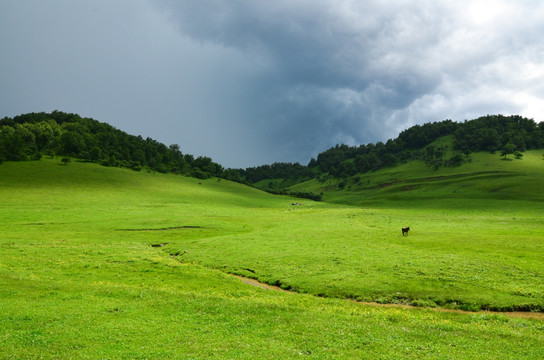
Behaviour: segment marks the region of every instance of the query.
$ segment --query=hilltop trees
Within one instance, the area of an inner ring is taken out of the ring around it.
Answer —
[[[522,151],[544,147],[544,123],[537,124],[534,120],[525,118],[518,116],[488,115],[471,121],[466,121],[458,126],[458,127],[453,133],[455,140],[454,144],[456,148],[460,150],[481,151],[488,151],[493,152],[503,148],[506,144],[511,143],[515,146],[517,150]]]
[[[182,153],[179,146],[175,144],[167,146],[152,139],[127,134],[107,124],[73,114],[56,111],[50,113],[31,113],[0,120],[0,162],[4,160],[17,161],[31,159],[39,159],[41,155],[56,156],[69,156],[101,163],[107,166],[122,166],[137,170],[148,168],[158,172],[183,174],[200,178],[216,176],[247,184],[254,184],[264,180],[273,180],[282,188],[323,175],[343,178],[396,165],[412,160],[420,160],[436,169],[445,166],[457,166],[470,159],[469,153],[478,151],[501,152],[501,156],[512,154],[521,159],[522,151],[544,147],[544,124],[519,116],[489,115],[461,123],[448,120],[413,126],[401,132],[397,138],[386,141],[357,146],[337,145],[320,153],[305,166],[298,163],[287,163],[281,162],[244,169],[225,169],[208,157],[196,157]],[[435,140],[450,135],[452,145],[434,145]]]
[[[416,125],[400,133],[397,138],[388,140],[385,144],[381,142],[353,147],[345,145],[338,145],[323,152],[317,156],[317,160],[313,160],[307,165],[321,172],[338,177],[350,176],[356,173],[363,173],[377,170],[383,167],[393,166],[409,160],[421,160],[436,168],[443,166],[457,166],[470,159],[469,153],[479,151],[487,151],[494,152],[500,150],[502,156],[519,153],[526,150],[544,147],[544,123],[537,124],[534,120],[516,116],[488,115],[480,118],[462,123],[458,123],[448,120],[420,125]],[[431,145],[436,139],[450,134],[453,138],[453,155],[449,158],[445,158],[447,147],[436,147]]]
[[[316,167],[321,172],[330,174],[337,177],[344,177],[351,176],[357,173],[363,173],[377,170],[383,167],[390,167],[412,159],[423,159],[425,155],[421,149],[440,137],[451,134],[460,125],[450,120],[444,120],[446,121],[430,123],[422,125],[416,125],[400,133],[396,139],[390,139],[386,143],[380,142],[352,147],[345,145],[338,145],[325,151],[317,156],[317,160],[309,164],[309,167]]]
[[[315,177],[325,175],[341,178],[346,178],[354,175],[397,165],[412,160],[420,160],[436,169],[445,166],[451,167],[458,166],[470,160],[470,152],[485,151],[493,152],[501,150],[502,157],[512,153],[518,158],[522,157],[522,151],[544,147],[544,123],[537,124],[534,120],[517,116],[487,115],[474,120],[458,123],[448,120],[413,126],[401,132],[396,139],[391,139],[384,143],[380,142],[357,146],[337,145],[318,154],[317,158],[312,158],[306,167],[296,164],[283,164],[279,163],[242,170],[237,170],[239,175],[250,183],[254,183],[267,179],[283,180],[275,183],[286,186]],[[451,136],[453,145],[432,145],[434,141],[445,136]]]
[[[303,181],[314,177],[315,173],[307,167],[297,163],[285,163],[277,162],[270,165],[263,165],[261,166],[248,168],[244,170],[237,170],[241,178],[245,178],[249,183],[255,183],[265,179],[280,179],[295,178]]]
[[[195,160],[192,155],[182,154],[178,145],[167,146],[152,139],[130,135],[107,124],[88,118],[83,118],[78,115],[55,111],[51,113],[33,113],[25,114],[11,118],[6,117],[0,121],[0,160],[18,161],[38,158],[42,155],[55,156],[69,156],[100,163],[106,166],[122,166],[137,170],[147,167],[152,170],[165,173],[169,172],[205,178],[212,176],[222,176],[223,168],[208,158],[200,157]]]

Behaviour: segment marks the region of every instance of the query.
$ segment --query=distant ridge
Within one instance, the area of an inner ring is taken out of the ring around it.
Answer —
[[[469,161],[471,153],[480,151],[495,152],[499,151],[504,156],[511,154],[520,156],[523,151],[544,148],[544,123],[537,123],[533,120],[519,116],[488,115],[476,119],[459,123],[447,120],[414,126],[400,133],[398,137],[387,141],[355,146],[337,145],[321,153],[306,166],[298,164],[278,163],[245,169],[245,178],[251,183],[257,183],[266,180],[279,180],[274,183],[281,188],[286,188],[301,182],[325,175],[337,178],[344,178],[402,164],[412,160],[421,160],[434,169],[457,166]],[[437,143],[440,138],[445,140]]]
[[[523,151],[544,148],[544,124],[519,116],[488,115],[472,120],[459,123],[448,120],[413,126],[401,132],[397,138],[382,142],[356,146],[338,145],[322,152],[306,165],[295,163],[277,163],[244,169],[226,169],[208,157],[195,157],[189,154],[183,154],[177,144],[167,146],[153,139],[130,135],[108,124],[74,114],[55,111],[49,113],[31,113],[0,119],[0,161],[38,160],[43,156],[68,156],[99,163],[106,166],[125,167],[138,171],[146,169],[163,173],[172,173],[201,178],[218,177],[250,185],[254,185],[267,180],[275,180],[275,186],[260,188],[275,193],[289,193],[296,196],[307,197],[318,200],[319,196],[305,191],[289,192],[284,190],[295,184],[325,175],[340,179],[405,163],[412,160],[421,160],[433,168],[458,166],[470,160],[470,153],[479,151],[500,152],[505,156],[510,154],[519,156]],[[441,138],[449,139],[439,144],[434,143]]]

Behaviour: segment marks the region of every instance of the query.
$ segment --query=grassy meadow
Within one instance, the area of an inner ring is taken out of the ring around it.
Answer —
[[[345,181],[353,183],[340,190],[337,179],[300,185],[295,190],[310,189],[315,192],[324,191],[326,203],[303,202],[304,206],[294,206],[272,213],[254,214],[254,231],[201,240],[174,242],[171,247],[188,252],[185,259],[249,277],[297,291],[326,296],[379,302],[459,308],[469,310],[483,309],[504,311],[521,310],[542,312],[544,308],[544,220],[541,215],[544,211],[544,162],[540,153],[528,152],[523,160],[504,161],[496,155],[474,153],[472,162],[461,167],[431,170],[423,163],[415,162]],[[401,235],[401,227],[410,226],[412,230],[406,238]]]
[[[341,190],[329,179],[302,185],[325,193],[325,203],[271,195],[238,184],[215,179],[201,180],[172,175],[142,173],[77,162],[61,166],[59,160],[45,159],[37,162],[1,163],[0,169],[0,359],[82,359],[235,358],[239,359],[320,358],[395,359],[400,358],[481,359],[498,358],[535,359],[544,357],[544,322],[499,314],[438,312],[431,308],[529,310],[542,312],[544,305],[544,225],[541,181],[544,168],[541,154],[527,153],[523,160],[503,161],[480,170],[478,163],[487,164],[487,154],[475,154],[473,162],[456,169],[442,169],[435,173],[415,163],[359,177]],[[294,291],[278,292],[250,286],[227,273],[239,274]],[[417,305],[421,308],[380,307],[352,302],[346,299]],[[402,237],[400,227],[411,226],[410,236]]]

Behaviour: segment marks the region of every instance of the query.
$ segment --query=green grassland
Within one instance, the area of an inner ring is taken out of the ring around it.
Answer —
[[[235,234],[203,240],[174,242],[173,248],[188,251],[186,259],[212,267],[274,283],[296,291],[335,297],[390,303],[403,303],[477,310],[481,309],[542,311],[544,307],[543,246],[544,242],[543,195],[544,162],[540,153],[530,151],[523,160],[504,161],[496,155],[473,153],[473,161],[458,168],[445,168],[433,172],[423,163],[415,162],[365,175],[340,190],[336,183],[347,180],[330,179],[323,183],[317,180],[298,186],[295,190],[309,189],[315,192],[324,191],[326,200],[340,205],[335,206],[305,201],[303,206],[291,206],[278,212],[254,216],[257,229],[246,234]],[[409,225],[412,230],[408,237],[402,237],[400,228]]]
[[[238,184],[215,179],[201,180],[172,175],[141,173],[74,161],[66,166],[47,158],[38,162],[2,163],[0,169],[0,358],[27,359],[98,359],[215,358],[266,359],[289,358],[476,358],[543,358],[544,322],[486,313],[443,313],[428,307],[541,311],[544,305],[542,192],[541,180],[544,163],[539,153],[527,153],[523,160],[501,161],[480,170],[477,162],[487,165],[487,154],[474,154],[472,162],[461,167],[433,172],[417,163],[362,176],[341,190],[330,180],[301,185],[308,189],[324,191],[327,202],[315,202],[272,195]],[[277,292],[249,286],[226,273],[240,274],[291,289],[295,292]],[[351,302],[344,298],[419,305],[413,309],[379,307]],[[401,237],[400,226],[412,227],[409,237]]]

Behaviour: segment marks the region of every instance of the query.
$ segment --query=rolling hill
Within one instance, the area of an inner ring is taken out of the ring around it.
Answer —
[[[195,178],[143,168],[138,171],[74,159],[69,163],[45,156],[35,161],[4,161],[0,166],[0,358],[238,358],[242,359],[267,358],[427,358],[476,359],[499,358],[534,359],[543,357],[544,257],[543,183],[544,163],[541,149],[525,150],[521,159],[488,151],[471,151],[460,164],[435,166],[422,157],[428,147],[443,148],[442,158],[449,159],[455,155],[453,135],[440,135],[416,151],[420,154],[390,166],[338,176],[310,166],[298,168],[306,176],[262,179],[254,184],[267,189],[322,195],[322,202],[272,194],[218,177]],[[232,274],[277,286],[288,291],[280,292],[247,285]],[[407,225],[412,229],[405,237],[400,230]]]
[[[487,358],[491,357],[534,358],[542,357],[542,320],[530,320],[489,313],[451,313],[429,310],[437,307],[450,308],[542,311],[542,203],[526,199],[506,202],[486,195],[466,206],[406,207],[392,197],[376,208],[307,201],[272,195],[243,185],[215,178],[204,180],[175,175],[138,172],[75,161],[65,166],[58,158],[39,161],[5,162],[0,166],[0,356],[6,358],[294,358],[302,355],[324,358],[390,358],[407,357]],[[286,293],[254,288],[227,274],[240,274],[292,290]],[[347,301],[343,298],[415,305],[422,309],[379,307]],[[343,195],[345,204],[354,200],[341,190],[330,195],[335,202]],[[400,234],[400,226],[408,221],[413,230],[406,238]],[[530,155],[513,164],[530,163]],[[494,205],[502,201],[506,208]]]
[[[467,202],[465,206],[470,207],[470,202],[476,199],[542,202],[544,186],[541,180],[544,175],[544,150],[532,150],[524,153],[523,159],[505,159],[498,155],[485,152],[471,153],[470,162],[454,167],[443,167],[436,170],[428,166],[422,161],[412,161],[401,165],[344,178],[338,178],[327,176],[296,184],[287,189],[302,190],[325,194],[325,200],[356,205],[361,205],[371,202],[375,204],[388,201],[407,202],[416,207],[433,202],[437,204],[448,202],[445,206],[449,207],[453,203]]]

